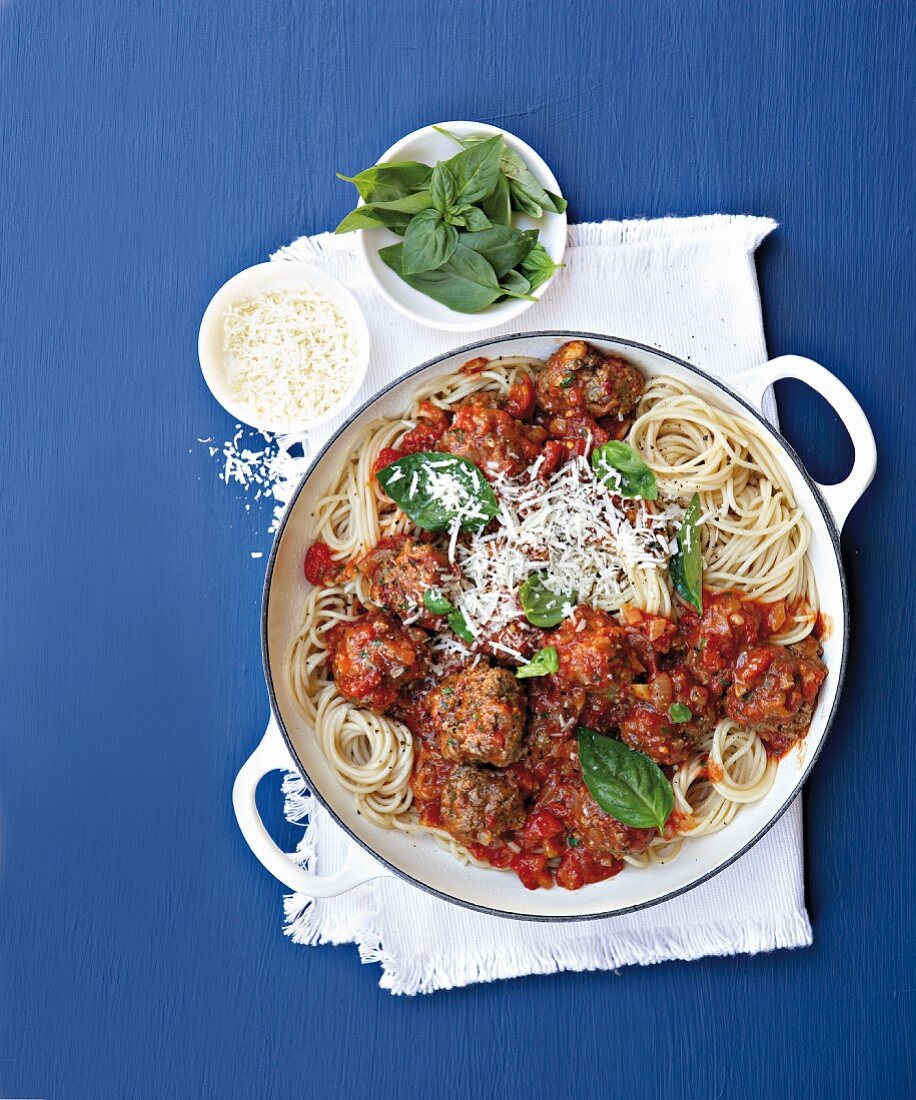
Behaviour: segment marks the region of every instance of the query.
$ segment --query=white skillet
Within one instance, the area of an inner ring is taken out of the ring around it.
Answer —
[[[875,438],[860,406],[844,384],[818,363],[796,356],[783,356],[723,383],[671,355],[625,339],[575,332],[535,332],[471,344],[420,366],[376,395],[330,440],[300,484],[275,539],[266,574],[262,613],[262,649],[272,714],[262,741],[237,776],[232,797],[239,825],[252,850],[265,868],[292,890],[314,897],[336,896],[378,876],[396,875],[449,901],[506,917],[551,921],[598,918],[654,905],[695,887],[740,857],[770,829],[797,795],[819,753],[836,710],[845,670],[849,631],[848,603],[838,535],[850,510],[872,480],[876,466]],[[308,725],[287,689],[283,667],[295,637],[309,587],[302,570],[303,554],[313,538],[313,511],[367,422],[381,415],[401,415],[417,385],[453,371],[473,356],[528,355],[546,359],[562,342],[581,337],[604,352],[625,355],[648,377],[668,373],[687,381],[694,390],[728,411],[756,417],[771,435],[797,499],[812,525],[811,557],[823,610],[830,618],[833,628],[823,647],[828,671],[807,738],[781,762],[773,788],[764,799],[744,806],[725,830],[687,842],[678,858],[668,865],[626,870],[613,879],[572,892],[560,889],[527,891],[514,874],[462,866],[429,838],[378,828],[357,815],[350,795],[338,785]],[[272,770],[299,770],[316,796],[351,838],[349,858],[338,873],[319,877],[304,870],[276,846],[262,824],[254,803],[259,779]],[[838,485],[824,486],[811,480],[792,448],[759,414],[763,394],[776,379],[799,378],[821,393],[841,417],[855,446],[855,459],[849,476]]]

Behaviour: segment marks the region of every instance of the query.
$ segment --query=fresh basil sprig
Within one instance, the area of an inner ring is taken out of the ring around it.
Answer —
[[[457,199],[466,203],[475,203],[484,199],[494,191],[500,172],[500,162],[505,148],[502,136],[497,134],[468,146],[445,163],[455,182]]]
[[[677,552],[668,560],[669,575],[676,591],[685,601],[701,612],[703,608],[702,593],[702,577],[703,565],[701,549],[701,538],[699,522],[700,502],[698,493],[694,493],[683,519],[677,538]]]
[[[522,274],[529,280],[532,291],[551,278],[555,272],[566,265],[555,263],[539,240],[520,264],[519,268]]]
[[[533,625],[543,628],[550,628],[558,625],[564,617],[564,608],[569,605],[574,606],[577,602],[577,593],[567,594],[555,593],[546,588],[541,574],[533,574],[520,587],[520,600],[527,619]]]
[[[577,729],[579,759],[584,781],[591,795],[601,808],[621,823],[636,828],[658,828],[662,831],[673,808],[674,798],[671,785],[659,767],[645,755],[630,748],[622,742],[584,727]]]
[[[632,446],[620,441],[612,440],[597,447],[592,451],[591,464],[593,470],[601,482],[614,492],[627,499],[640,499],[655,500],[658,496],[657,482],[654,474]]]
[[[516,671],[516,678],[531,678],[556,673],[559,666],[557,649],[551,646],[540,649],[529,662],[519,667]]]
[[[520,156],[506,146],[501,134],[454,138],[462,151],[433,166],[407,161],[374,166],[354,176],[337,175],[355,185],[365,204],[353,211],[336,227],[338,233],[371,228],[386,228],[404,238],[403,244],[380,249],[381,260],[411,287],[458,312],[474,313],[506,298],[532,299],[532,291],[543,285],[561,265],[555,263],[538,240],[538,230],[521,230],[511,224],[514,210],[538,219],[546,212],[560,213],[567,207],[564,199],[543,189]]]
[[[500,162],[500,170],[507,180],[514,208],[529,214],[534,217],[541,217],[544,211],[562,213],[567,209],[567,203],[565,199],[548,191],[541,186],[530,171],[521,156],[504,146]],[[490,139],[483,136],[460,137],[441,127],[434,126],[435,130],[459,144],[467,150]]]
[[[414,523],[427,531],[445,531],[461,516],[460,531],[480,530],[497,514],[499,507],[493,490],[478,467],[468,459],[443,452],[416,452],[404,456],[377,472],[376,477],[386,493]],[[458,508],[446,504],[436,490],[441,479],[448,479],[451,496],[457,484],[460,500]]]

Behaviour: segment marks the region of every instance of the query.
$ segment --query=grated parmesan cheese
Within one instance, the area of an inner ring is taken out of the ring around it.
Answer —
[[[331,409],[346,393],[352,383],[357,362],[356,342],[347,318],[332,301],[310,289],[286,289],[249,298],[228,309],[224,316],[224,344],[227,380],[237,401],[249,409],[253,423],[286,424],[306,423]]]
[[[634,518],[598,479],[585,458],[580,456],[566,463],[544,483],[530,478],[531,470],[519,478],[500,477],[492,485],[500,505],[499,526],[495,531],[468,534],[458,539],[458,520],[450,533],[449,555],[462,572],[462,588],[455,601],[474,637],[491,636],[514,620],[525,617],[518,600],[519,587],[534,573],[543,573],[545,587],[557,593],[576,593],[579,601],[610,612],[619,609],[632,595],[632,574],[637,567],[655,568],[666,563],[674,546],[674,533],[684,510],[675,504],[656,514],[637,501]],[[564,617],[574,616],[575,607],[568,602],[562,609]]]

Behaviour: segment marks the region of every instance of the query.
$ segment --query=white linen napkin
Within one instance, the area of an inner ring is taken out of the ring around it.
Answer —
[[[595,921],[555,924],[514,921],[474,912],[435,898],[395,877],[376,880],[338,898],[313,900],[297,894],[285,898],[286,931],[297,944],[355,943],[363,961],[382,963],[381,988],[406,995],[533,973],[598,969],[810,945],[813,936],[804,903],[801,799],[797,799],[772,830],[740,860],[703,885],[667,903],[627,915]],[[511,324],[479,334],[493,337],[520,330],[566,329],[604,332],[660,347],[725,378],[767,360],[753,252],[777,223],[762,217],[713,215],[704,217],[570,225],[565,268],[544,298]],[[295,241],[271,258],[302,260],[327,269],[350,288],[364,310],[372,341],[372,359],[357,405],[388,381],[428,358],[476,339],[476,334],[447,333],[425,328],[396,313],[375,291],[351,236],[320,235]],[[298,773],[289,773],[283,784],[288,819],[309,822],[298,852],[304,865],[328,873],[343,864],[350,840],[310,795]],[[310,434],[307,444],[314,452],[346,417]],[[767,414],[775,420],[775,403],[769,394]]]

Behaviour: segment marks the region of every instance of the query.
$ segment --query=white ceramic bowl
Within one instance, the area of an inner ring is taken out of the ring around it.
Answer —
[[[265,431],[279,434],[306,431],[330,420],[339,413],[353,400],[365,377],[369,361],[370,340],[366,322],[358,303],[344,285],[327,273],[310,265],[294,261],[277,261],[258,264],[242,271],[227,281],[216,293],[205,311],[200,327],[198,345],[200,364],[205,381],[216,400],[238,420]],[[352,365],[352,380],[346,391],[334,405],[322,414],[309,420],[286,421],[282,420],[264,421],[252,419],[252,410],[237,400],[228,384],[225,367],[224,336],[224,315],[230,307],[250,297],[286,289],[310,289],[332,301],[350,322],[356,346],[356,358]]]
[[[380,249],[400,242],[401,238],[385,228],[357,231],[360,246],[373,279],[383,297],[397,310],[419,323],[438,329],[459,332],[479,332],[507,322],[518,316],[534,303],[526,300],[512,299],[497,303],[479,312],[467,314],[456,312],[408,286],[378,255]],[[412,132],[390,147],[376,163],[411,160],[432,165],[461,151],[456,143],[429,125]],[[543,159],[521,139],[495,126],[470,121],[452,121],[436,124],[458,136],[502,134],[508,147],[518,153],[541,185],[556,194],[562,194],[559,184]],[[538,229],[540,242],[555,262],[562,262],[566,245],[567,215],[549,213],[537,220],[514,212],[513,225],[523,229]],[[556,273],[532,293],[538,300],[556,279]]]
[[[624,339],[579,332],[541,332],[516,335],[470,345],[426,363],[377,394],[330,440],[304,477],[278,530],[266,573],[262,625],[262,645],[273,716],[263,740],[238,775],[233,794],[238,821],[248,843],[265,867],[294,890],[316,898],[339,894],[369,879],[394,874],[449,901],[503,916],[543,920],[572,920],[615,914],[652,905],[689,890],[725,868],[760,839],[790,805],[811,770],[835,714],[845,670],[849,634],[848,603],[838,537],[845,518],[874,475],[876,460],[874,437],[862,409],[844,385],[824,367],[798,356],[784,356],[729,380],[727,385],[667,353]],[[621,354],[635,363],[647,378],[666,373],[682,379],[712,405],[759,421],[772,440],[797,500],[813,527],[809,552],[823,611],[833,622],[822,655],[828,669],[808,735],[780,763],[774,785],[765,797],[743,807],[726,829],[688,841],[677,860],[639,870],[629,868],[616,877],[572,893],[562,889],[527,891],[515,875],[459,864],[429,837],[378,828],[359,815],[351,795],[341,786],[292,695],[285,672],[287,657],[301,627],[303,605],[311,590],[301,570],[304,551],[313,538],[316,509],[370,420],[402,414],[417,387],[453,371],[471,356],[525,355],[546,358],[564,341],[576,338],[586,339],[605,354]],[[318,877],[296,864],[273,843],[260,820],[254,798],[259,779],[271,769],[299,769],[316,796],[353,840],[344,868]],[[774,380],[795,376],[819,391],[832,405],[847,427],[855,448],[854,468],[842,483],[826,486],[814,483],[789,445],[760,415],[762,396]]]

